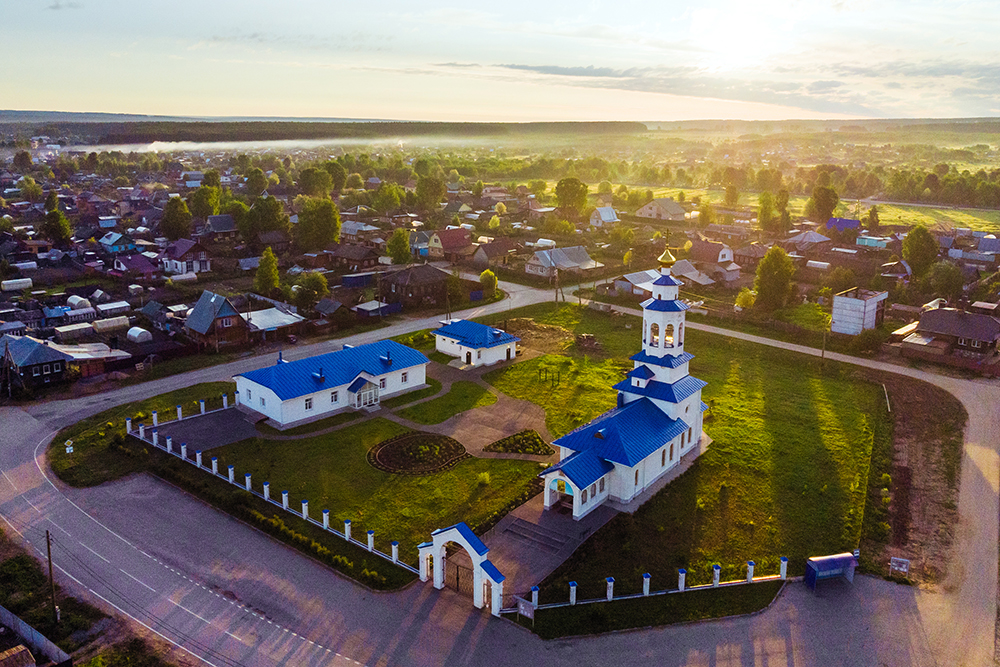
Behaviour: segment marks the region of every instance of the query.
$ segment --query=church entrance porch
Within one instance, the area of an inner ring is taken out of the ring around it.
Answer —
[[[561,479],[554,479],[547,485],[546,494],[546,501],[545,505],[546,509],[553,510],[561,514],[573,514],[574,508],[574,491],[572,485]]]
[[[366,382],[360,388],[356,389],[354,404],[356,409],[361,409],[377,405],[379,404],[379,387],[372,382]]]

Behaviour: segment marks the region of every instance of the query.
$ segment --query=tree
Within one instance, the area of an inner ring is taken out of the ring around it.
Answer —
[[[729,207],[733,207],[738,204],[739,192],[735,185],[726,185],[724,203]]]
[[[951,304],[955,304],[962,294],[964,282],[962,272],[954,263],[947,261],[939,261],[931,266],[928,275],[928,281],[936,296],[946,297]]]
[[[874,234],[878,232],[880,223],[877,207],[874,205],[868,210],[867,223],[867,229],[870,234]]]
[[[831,186],[825,186],[821,185],[814,188],[812,195],[807,205],[807,209],[813,211],[817,222],[824,224],[831,218],[839,202],[839,196]]]
[[[67,247],[72,236],[72,230],[69,221],[61,211],[57,210],[51,210],[46,215],[42,227],[41,234],[56,246]]]
[[[192,216],[185,201],[179,197],[171,197],[166,204],[162,218],[160,222],[160,232],[171,241],[186,237],[190,234]]]
[[[233,219],[238,229],[242,229],[249,208],[244,202],[237,200],[229,200],[220,210],[221,213],[230,215]]]
[[[30,172],[33,166],[31,154],[27,151],[21,151],[16,153],[13,160],[13,167],[16,172],[23,174]]]
[[[613,186],[610,182],[606,180],[599,183],[597,192],[600,194],[612,194],[613,190]]]
[[[939,248],[936,240],[925,227],[917,226],[910,230],[902,243],[903,258],[907,261],[916,276],[923,276],[937,257]]]
[[[218,187],[202,185],[188,197],[188,205],[192,215],[199,218],[206,219],[211,215],[215,215],[219,212],[220,200],[220,191]]]
[[[501,223],[500,219],[497,215],[493,215],[490,219],[488,223],[488,228],[491,230],[496,230],[501,227]]]
[[[629,246],[633,243],[635,235],[633,228],[622,224],[617,224],[611,231],[609,235],[609,239],[612,245],[623,247]]]
[[[633,260],[633,249],[628,249],[630,250],[626,251],[623,257],[623,265],[630,268]]]
[[[323,273],[311,271],[302,274],[296,283],[297,289],[293,290],[294,294],[294,301],[296,306],[302,309],[311,310],[319,300],[327,296],[330,292],[327,280]]]
[[[46,198],[44,206],[47,212],[56,210],[58,207],[58,193],[54,190],[50,190]]]
[[[834,295],[857,286],[857,279],[854,272],[848,268],[840,266],[834,268],[826,278],[824,282]]]
[[[401,187],[393,183],[383,182],[379,187],[374,196],[372,203],[373,208],[378,212],[383,213],[387,213],[395,211],[400,207],[402,198],[405,198],[405,193]]]
[[[252,197],[258,197],[268,186],[268,178],[260,168],[255,168],[247,174],[246,186],[248,194]]]
[[[753,289],[757,292],[755,306],[765,311],[771,311],[784,307],[793,289],[792,277],[794,273],[794,267],[792,261],[784,250],[778,246],[772,246],[764,256],[758,266]]]
[[[764,191],[760,194],[758,200],[759,204],[758,217],[758,224],[761,229],[768,233],[773,233],[776,229],[779,219],[775,216],[774,199],[772,193]]]
[[[743,310],[748,310],[754,306],[756,298],[756,294],[747,287],[743,287],[738,294],[735,301],[736,306]]]
[[[305,199],[304,205],[299,214],[299,222],[295,230],[297,247],[303,251],[310,251],[321,250],[331,243],[339,240],[341,224],[338,210],[332,201],[327,197]]]
[[[387,250],[392,260],[393,264],[406,264],[410,262],[412,256],[410,246],[410,234],[406,229],[400,228],[396,228],[387,245]]]
[[[221,176],[218,170],[211,169],[204,172],[203,177],[202,186],[221,188]]]
[[[495,205],[494,209],[497,215],[503,217],[507,212],[507,208],[505,204],[501,202],[499,202]]]
[[[490,298],[494,296],[498,282],[497,276],[489,269],[485,269],[480,275],[480,283],[483,289],[484,295],[486,298]]]
[[[787,189],[780,189],[775,199],[775,207],[779,214],[786,211],[789,202],[790,194]]]
[[[429,176],[419,178],[416,188],[417,205],[420,209],[426,211],[436,211],[446,194],[447,190],[446,186],[443,180]]]
[[[556,185],[555,192],[559,208],[575,210],[578,213],[586,204],[588,189],[587,185],[575,177],[568,177],[560,180]]]
[[[529,191],[533,193],[537,197],[539,197],[545,193],[547,189],[547,181],[540,179],[536,179],[528,181],[528,187]]]
[[[330,160],[323,165],[325,169],[330,175],[333,189],[338,192],[342,190],[346,183],[348,175],[346,169],[338,162],[334,160]]]
[[[262,254],[254,280],[254,291],[260,295],[270,297],[273,292],[280,286],[280,282],[277,259],[269,245]]]
[[[482,180],[478,180],[472,188],[472,192],[473,196],[477,198],[481,197],[485,187]]]
[[[328,197],[333,186],[331,174],[324,169],[319,169],[311,167],[302,170],[299,174],[298,185],[302,192],[308,196],[317,197]]]
[[[24,176],[19,187],[22,197],[31,202],[37,202],[42,201],[44,194],[42,187],[32,178],[29,176]]]
[[[697,222],[699,226],[704,227],[711,224],[714,224],[716,220],[716,213],[714,207],[707,201],[703,201],[699,206],[698,213],[699,213]]]
[[[258,197],[244,216],[243,227],[239,230],[245,241],[252,243],[256,241],[258,234],[263,232],[274,231],[288,232],[290,225],[289,217],[284,211],[283,205],[274,197]]]

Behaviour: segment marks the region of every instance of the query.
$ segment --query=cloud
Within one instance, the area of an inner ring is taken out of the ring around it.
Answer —
[[[70,1],[68,2],[61,2],[60,0],[56,0],[52,4],[47,6],[46,9],[56,11],[63,10],[82,9],[83,7],[82,3]]]

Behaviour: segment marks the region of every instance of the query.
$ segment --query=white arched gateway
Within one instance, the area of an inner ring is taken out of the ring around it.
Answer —
[[[429,562],[433,555],[433,582],[436,589],[444,588],[444,574],[445,551],[447,543],[453,542],[463,547],[472,561],[474,577],[473,590],[473,598],[474,606],[480,609],[484,607],[485,589],[488,581],[491,588],[491,612],[495,617],[500,615],[503,597],[503,582],[505,578],[487,558],[489,550],[464,522],[432,532],[432,542],[426,542],[418,545],[420,580],[426,582],[429,577]]]

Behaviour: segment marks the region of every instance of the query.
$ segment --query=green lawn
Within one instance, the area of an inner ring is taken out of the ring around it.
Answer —
[[[377,548],[388,553],[390,540],[399,540],[401,557],[409,563],[416,563],[416,544],[427,540],[433,530],[464,521],[474,528],[527,492],[539,468],[538,463],[510,460],[468,458],[449,470],[426,476],[394,475],[375,469],[365,461],[368,449],[379,442],[406,431],[404,427],[385,419],[376,418],[327,435],[282,442],[253,439],[211,450],[210,456],[219,456],[220,470],[234,464],[238,477],[249,471],[257,490],[265,480],[271,483],[272,497],[279,498],[282,490],[289,490],[292,507],[299,508],[303,499],[308,499],[313,516],[319,517],[323,509],[330,509],[332,525],[342,530],[344,519],[352,519],[352,533],[363,541],[366,530],[375,530]]]
[[[426,381],[428,387],[384,400],[380,400],[380,404],[383,408],[392,409],[438,394],[441,390],[442,386],[440,382],[432,378],[427,378]]]
[[[779,556],[792,558],[791,571],[803,571],[803,557],[857,548],[868,489],[870,456],[875,439],[891,438],[881,387],[857,378],[854,369],[774,349],[688,329],[684,348],[695,355],[690,372],[709,383],[702,394],[715,416],[705,426],[714,443],[693,467],[633,515],[619,515],[586,543],[543,584],[543,603],[567,598],[567,581],[577,580],[581,597],[602,596],[607,575],[617,577],[616,591],[627,593],[641,591],[641,573],[650,572],[659,588],[676,585],[676,568],[687,567],[691,584],[709,582],[712,563],[722,564],[724,579],[741,578],[747,559],[757,561],[759,574],[777,573]],[[571,347],[564,356],[545,356],[490,373],[485,377],[503,392],[538,403],[546,409],[549,429],[556,437],[615,405],[615,392],[609,388],[632,366],[626,357],[640,348],[638,318],[614,318],[578,307],[547,304],[535,311],[536,320],[596,334],[605,351],[617,355],[609,360],[591,360]],[[538,371],[549,368],[549,380],[539,379]],[[552,370],[562,371],[557,385],[551,378]]]
[[[282,430],[275,428],[263,422],[258,423],[256,427],[258,431],[266,435],[275,436],[296,436],[309,434],[348,423],[361,417],[363,413],[351,411],[353,412],[342,412],[332,416],[296,427],[290,429]]]
[[[965,227],[977,230],[995,232],[1000,230],[1000,211],[970,209],[934,208],[918,206],[892,205],[877,204],[880,222],[884,224],[917,225],[932,227],[938,223],[954,227]]]
[[[785,308],[775,313],[775,318],[814,332],[822,332],[829,329],[831,316],[820,304],[809,302]]]
[[[71,486],[83,487],[97,485],[138,471],[143,465],[140,460],[122,455],[126,418],[132,416],[134,429],[140,421],[151,427],[151,412],[157,409],[160,424],[176,418],[176,405],[181,404],[186,414],[193,414],[199,410],[198,400],[206,398],[206,410],[222,408],[222,394],[235,392],[235,383],[217,382],[199,384],[152,398],[111,408],[64,429],[55,437],[49,451],[50,465],[60,479]],[[74,452],[67,455],[63,445],[68,438],[74,441]]]
[[[491,405],[496,402],[497,397],[485,388],[475,383],[467,381],[455,381],[445,395],[424,403],[400,410],[396,413],[405,419],[418,423],[428,425],[440,423],[459,413],[479,407]]]

